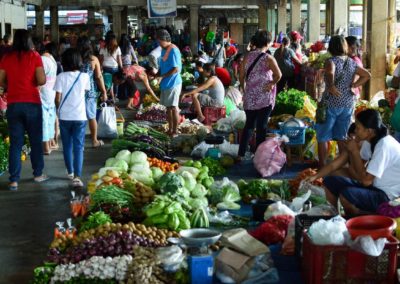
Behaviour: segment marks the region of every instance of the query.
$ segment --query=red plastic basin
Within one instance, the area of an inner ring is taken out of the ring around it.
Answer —
[[[385,216],[375,215],[367,215],[353,218],[347,221],[346,225],[350,235],[354,239],[359,236],[366,235],[370,235],[374,240],[385,237],[390,238],[394,229],[395,229],[397,224],[394,219]]]

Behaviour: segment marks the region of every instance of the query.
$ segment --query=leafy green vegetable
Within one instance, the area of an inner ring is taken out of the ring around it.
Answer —
[[[3,140],[1,136],[0,135],[0,173],[1,173],[7,170],[8,168],[9,147],[9,145]]]
[[[146,153],[139,151],[135,151],[130,155],[130,159],[129,162],[132,164],[140,164],[146,162],[147,162],[147,157]]]
[[[127,162],[128,163],[130,163],[131,152],[128,150],[123,150],[119,151],[115,157],[118,160],[123,160]]]
[[[161,177],[158,183],[159,186],[162,193],[174,193],[178,191],[178,189],[183,188],[184,186],[184,182],[183,178],[171,172],[168,172]]]
[[[216,160],[210,157],[206,157],[201,160],[201,165],[203,166],[207,166],[208,168],[208,172],[206,173],[210,176],[218,176],[223,175],[226,171],[224,167]],[[206,172],[205,170],[204,172]],[[198,179],[199,181],[199,178]]]
[[[196,184],[196,180],[190,172],[185,171],[180,174],[183,178],[185,183],[184,184],[185,188],[191,191],[195,188]]]
[[[97,211],[99,212],[91,213],[90,215],[86,221],[84,222],[80,228],[80,231],[84,231],[95,228],[106,223],[112,223],[112,220],[110,216],[102,211]]]
[[[107,186],[95,191],[91,196],[91,200],[93,203],[93,207],[97,207],[100,205],[104,203],[109,203],[118,205],[121,207],[130,207],[133,203],[134,196],[131,193],[117,187],[118,186],[110,185],[112,186]]]
[[[191,195],[194,197],[204,197],[207,193],[207,189],[201,184],[196,184],[193,190],[192,191]]]
[[[200,208],[202,207],[206,207],[208,206],[208,202],[207,198],[203,197],[201,198],[194,198],[189,200],[189,205],[194,209]]]
[[[129,168],[129,167],[128,163],[124,160],[118,160],[118,159],[113,163],[112,167],[120,168],[123,171],[127,172]]]
[[[240,205],[234,202],[230,201],[225,201],[217,204],[217,208],[221,210],[238,210],[242,207]]]
[[[304,98],[307,94],[306,92],[297,90],[295,89],[288,89],[290,90],[283,91],[279,93],[276,97],[276,102],[275,107],[273,111],[272,116],[275,116],[283,114],[288,114],[295,115],[297,111],[303,109],[304,103]]]
[[[151,168],[153,178],[156,182],[157,181],[161,178],[164,173],[163,172],[160,168],[156,167],[151,167],[150,170]]]

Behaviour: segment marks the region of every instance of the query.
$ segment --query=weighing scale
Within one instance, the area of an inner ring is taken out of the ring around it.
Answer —
[[[214,145],[214,146],[208,149],[205,155],[206,157],[210,157],[217,160],[221,158],[221,156],[222,156],[218,146],[224,143],[224,138],[223,136],[213,135],[208,135],[205,139],[205,143],[209,145]]]
[[[214,261],[209,246],[215,244],[221,236],[221,233],[210,229],[197,228],[180,231],[181,239],[172,239],[174,240],[167,239],[171,242],[177,242],[186,247],[188,256],[187,259],[189,269],[190,283],[193,284],[213,284]]]

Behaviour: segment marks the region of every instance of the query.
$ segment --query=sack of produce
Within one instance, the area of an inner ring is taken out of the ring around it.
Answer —
[[[280,147],[283,141],[283,139],[279,137],[272,137],[274,138],[269,138],[258,147],[254,157],[254,165],[257,170],[263,178],[267,177],[279,172],[286,162],[286,154],[282,151]]]

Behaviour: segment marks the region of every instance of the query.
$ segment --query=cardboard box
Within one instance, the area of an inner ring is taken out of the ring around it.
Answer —
[[[229,230],[224,232],[220,240],[221,240],[223,246],[231,248],[246,255],[251,257],[267,253],[269,252],[269,248],[261,242],[256,239],[249,234],[245,229],[240,228],[236,229]]]
[[[219,254],[216,258],[216,262],[215,263],[217,271],[218,271],[230,277],[238,283],[246,279],[254,263],[254,257],[250,257],[246,255],[236,252],[225,247]]]

